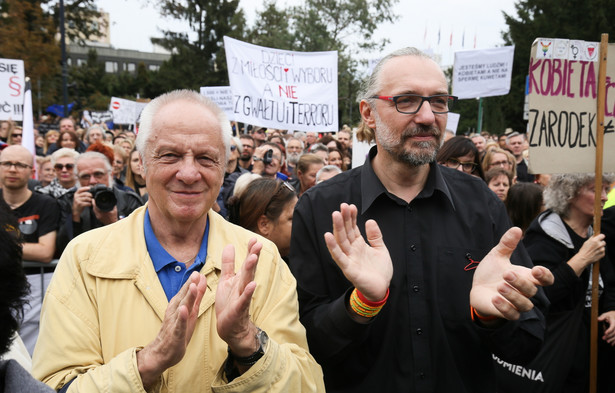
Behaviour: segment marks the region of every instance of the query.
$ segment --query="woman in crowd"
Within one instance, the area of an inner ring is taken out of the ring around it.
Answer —
[[[37,164],[37,168],[39,175],[39,179],[40,187],[44,187],[49,185],[55,178],[55,174],[52,162],[50,156],[43,157],[37,156],[36,158]]]
[[[62,148],[53,153],[51,156],[51,163],[55,172],[55,177],[48,186],[36,188],[36,191],[40,193],[50,195],[57,199],[63,195],[76,185],[77,182],[76,167],[75,163],[76,159],[79,155],[74,149]]]
[[[455,136],[444,143],[437,154],[436,161],[440,164],[483,179],[484,175],[480,164],[478,151],[472,140],[461,136]]]
[[[21,127],[17,126],[16,126],[11,129],[9,129],[7,140],[7,144],[10,145],[20,145],[22,144],[23,136],[23,131]]]
[[[520,182],[515,184],[509,189],[505,204],[506,204],[507,211],[513,225],[519,227],[525,233],[531,222],[544,210],[543,195],[543,187],[533,183]]]
[[[497,147],[487,150],[482,162],[482,168],[484,173],[488,172],[487,171],[496,167],[500,167],[512,173],[513,181],[517,180],[516,179],[516,162],[515,158],[511,153],[506,150]]]
[[[135,148],[131,153],[129,158],[129,162],[126,168],[126,172],[125,185],[133,190],[140,196],[143,203],[147,202],[148,197],[143,170],[140,157],[138,152]]]
[[[134,144],[132,140],[125,138],[118,144],[125,150],[127,156],[130,155],[130,154],[134,148]]]
[[[310,154],[308,153],[301,156],[297,164],[297,180],[294,186],[297,190],[298,197],[300,196],[310,188],[316,184],[316,176],[318,172],[325,164],[325,163],[321,157],[315,154]]]
[[[45,140],[44,136],[40,135],[36,135],[35,138],[35,155],[40,157],[45,156]]]
[[[72,149],[80,153],[84,152],[83,151],[81,142],[76,132],[71,130],[65,130],[60,132],[58,140],[55,145],[61,148],[67,148]]]
[[[120,189],[124,190],[129,187],[125,187],[125,170],[129,155],[128,155],[123,147],[118,145],[113,146],[114,159],[111,163],[112,169],[112,173],[114,180],[115,185]]]
[[[605,238],[603,234],[594,236],[592,228],[595,192],[594,174],[554,174],[544,193],[546,210],[533,221],[526,233],[523,242],[534,264],[545,266],[551,270],[555,279],[554,284],[543,288],[551,303],[547,320],[546,340],[540,353],[535,361],[542,366],[545,390],[551,392],[587,392],[589,383],[589,367],[591,288],[591,272],[593,264],[605,257]],[[600,265],[600,279],[599,320],[604,328],[599,335],[599,352],[598,381],[599,391],[609,391],[602,383],[612,378],[613,350],[615,343],[615,273],[611,262],[604,260]],[[598,191],[603,205],[606,200],[607,185]],[[604,174],[603,184],[608,184],[614,180],[615,176]]]
[[[44,136],[44,140],[43,153],[46,155],[50,155],[50,149],[52,146],[56,146],[60,136],[59,132],[55,130],[49,130]]]
[[[490,189],[503,201],[506,201],[509,190],[513,181],[512,174],[508,171],[500,167],[496,167],[489,170],[485,175],[485,181]]]
[[[15,126],[15,123],[11,120],[2,120],[4,121],[0,121],[0,141],[5,142],[7,142],[8,138],[8,136],[11,131]]]
[[[295,191],[289,183],[269,178],[259,178],[249,183],[239,198],[233,197],[229,200],[230,221],[263,236],[275,243],[282,257],[287,257],[289,253],[293,211],[297,201]]]
[[[343,155],[341,151],[336,148],[329,147],[328,160],[328,164],[336,166],[342,170],[342,171],[346,170],[346,166],[343,160]]]

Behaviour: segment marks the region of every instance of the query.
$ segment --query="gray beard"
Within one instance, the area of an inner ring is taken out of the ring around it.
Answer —
[[[411,137],[425,132],[429,132],[437,138],[441,136],[441,132],[436,126],[417,126],[413,128],[404,130],[398,143],[394,140],[394,136],[390,129],[384,124],[378,116],[376,116],[376,137],[381,147],[397,161],[404,163],[412,167],[416,167],[425,165],[435,161],[440,145],[436,142],[430,142],[426,141],[413,143],[413,150],[407,151],[404,150],[405,142]]]
[[[289,153],[287,157],[287,162],[294,166],[296,165],[301,155],[300,153]]]
[[[392,151],[383,146],[386,151],[394,157],[397,161],[405,163],[412,167],[416,167],[425,165],[435,161],[438,150],[438,148],[433,146],[432,142],[419,142],[414,146],[420,149],[418,152],[414,151],[407,152],[403,151]]]

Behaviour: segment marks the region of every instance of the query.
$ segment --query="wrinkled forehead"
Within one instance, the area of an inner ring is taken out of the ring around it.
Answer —
[[[444,94],[448,93],[448,85],[444,74],[439,65],[431,59],[417,56],[399,56],[388,60],[382,67],[379,77],[379,94],[395,94],[414,93],[423,95]]]
[[[92,171],[99,169],[103,171],[107,171],[106,165],[103,159],[97,158],[88,158],[86,159],[81,159],[78,163],[77,167],[79,172],[91,170]]]

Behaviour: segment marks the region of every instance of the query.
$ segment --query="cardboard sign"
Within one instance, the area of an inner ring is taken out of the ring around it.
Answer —
[[[233,119],[245,123],[274,128],[317,132],[338,131],[337,52],[296,52],[262,47],[242,42],[225,36],[224,41],[230,83],[233,94]]]
[[[25,81],[24,63],[23,60],[6,59],[0,58],[0,120],[6,120],[23,121],[23,112]]]
[[[216,103],[226,114],[229,120],[234,120],[233,107],[233,98],[232,91],[230,86],[210,86],[206,87],[200,87],[200,94],[207,97]]]
[[[115,97],[112,97],[110,102],[109,109],[113,114],[113,120],[115,124],[135,124],[138,120],[140,114],[143,109],[148,103],[143,103]]]
[[[482,50],[460,51],[455,53],[455,58],[453,74],[453,95],[459,96],[459,99],[465,99],[485,97],[505,95],[509,93],[511,80],[514,51],[514,46],[505,47]]]
[[[529,155],[530,169],[531,173],[571,173],[594,172],[595,166],[597,119],[597,86],[599,67],[599,42],[545,38],[539,38],[534,41],[531,50],[529,73],[529,115],[527,135],[530,148]],[[607,172],[615,170],[615,102],[615,57],[615,45],[611,44],[607,47],[611,57],[607,57],[605,115],[604,155],[603,170]]]

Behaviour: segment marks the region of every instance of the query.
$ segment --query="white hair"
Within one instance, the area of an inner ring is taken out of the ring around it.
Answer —
[[[179,101],[186,101],[200,105],[214,114],[218,120],[221,130],[221,134],[224,146],[224,158],[223,162],[227,162],[230,155],[230,139],[232,135],[232,128],[225,113],[210,99],[194,91],[188,90],[175,90],[162,95],[149,102],[140,114],[140,126],[135,143],[136,148],[139,152],[142,158],[143,166],[145,169],[145,152],[151,136],[151,133],[154,128],[154,118],[161,108],[169,104]]]
[[[80,161],[87,160],[94,160],[98,159],[103,161],[106,170],[108,174],[108,187],[113,187],[114,184],[112,171],[112,167],[108,158],[103,153],[92,151],[88,151],[90,152],[85,152],[81,154],[76,158],[75,165],[75,174],[78,175],[78,166]]]

